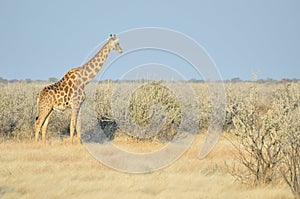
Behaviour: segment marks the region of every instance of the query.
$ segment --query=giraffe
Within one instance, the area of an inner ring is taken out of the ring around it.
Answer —
[[[62,111],[68,109],[72,109],[71,113],[70,134],[71,143],[73,143],[73,137],[75,129],[80,142],[80,122],[79,113],[81,106],[85,99],[84,87],[95,77],[100,70],[103,64],[111,51],[114,50],[118,52],[118,53],[122,53],[122,48],[120,47],[118,38],[114,35],[110,35],[108,40],[97,54],[85,64],[76,68],[71,69],[64,75],[62,79],[55,83],[44,87],[39,94],[37,100],[38,111],[38,115],[35,122],[35,141],[38,142],[39,138],[40,131],[42,130],[42,140],[45,145],[46,141],[46,132],[49,120],[51,115],[54,110]]]

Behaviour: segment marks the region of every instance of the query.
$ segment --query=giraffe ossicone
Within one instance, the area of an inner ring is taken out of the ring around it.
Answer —
[[[76,68],[71,69],[64,75],[62,79],[55,83],[44,87],[39,94],[37,99],[38,113],[35,124],[35,141],[38,142],[39,138],[40,131],[42,131],[42,139],[43,143],[46,143],[46,132],[49,120],[51,115],[54,110],[58,110],[62,111],[68,109],[72,109],[71,121],[70,126],[70,134],[71,142],[73,143],[74,134],[75,130],[80,141],[80,122],[79,113],[81,106],[85,99],[85,95],[84,90],[85,86],[95,77],[100,70],[108,56],[111,51],[114,50],[120,53],[124,52],[120,46],[118,38],[114,35],[111,34],[108,40],[97,54],[85,64]]]

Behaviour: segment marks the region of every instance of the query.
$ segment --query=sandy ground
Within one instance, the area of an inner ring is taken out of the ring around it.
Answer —
[[[270,199],[277,198],[292,198],[292,195],[286,185],[268,185],[261,187],[252,188],[235,181],[234,177],[229,173],[230,167],[234,160],[233,148],[228,140],[222,137],[214,149],[206,159],[200,160],[198,158],[199,149],[203,141],[203,136],[197,136],[196,140],[186,153],[178,160],[166,168],[153,172],[149,172],[145,174],[130,174],[114,170],[102,164],[93,158],[82,145],[72,145],[56,140],[52,140],[45,145],[29,142],[14,142],[8,141],[0,144],[0,198],[118,198],[254,198]],[[140,144],[122,143],[134,149],[141,146]],[[142,147],[150,147],[149,144],[143,144]]]

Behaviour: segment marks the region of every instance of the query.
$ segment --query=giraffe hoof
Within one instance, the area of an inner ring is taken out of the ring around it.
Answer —
[[[81,138],[80,137],[76,137],[76,144],[82,144]]]

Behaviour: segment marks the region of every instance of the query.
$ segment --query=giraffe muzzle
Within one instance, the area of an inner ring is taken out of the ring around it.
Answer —
[[[123,53],[123,50],[119,47],[117,50],[118,53]]]

